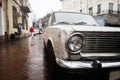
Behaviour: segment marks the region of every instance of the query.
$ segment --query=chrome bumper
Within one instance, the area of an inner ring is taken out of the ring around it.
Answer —
[[[56,59],[57,64],[60,66],[64,68],[71,69],[94,69],[93,62],[94,61],[67,61],[60,59]],[[120,62],[100,62],[101,66],[101,68],[113,68],[120,67]]]

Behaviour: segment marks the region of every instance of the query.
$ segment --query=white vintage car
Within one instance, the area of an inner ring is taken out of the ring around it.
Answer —
[[[95,69],[107,69],[120,68],[120,28],[112,27],[107,27],[99,26],[98,24],[92,16],[86,14],[70,12],[53,12],[50,17],[48,24],[48,26],[45,30],[43,34],[44,36],[44,42],[45,50],[47,51],[46,55],[49,62],[52,67],[55,67],[56,65],[67,70],[76,70],[76,72],[80,70],[85,70],[90,69],[88,70]]]

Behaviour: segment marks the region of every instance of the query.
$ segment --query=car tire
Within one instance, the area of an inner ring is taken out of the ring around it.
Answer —
[[[48,42],[46,47],[44,47],[44,49],[46,52],[46,59],[48,71],[49,77],[50,75],[50,80],[53,80],[54,76],[56,75],[57,67],[55,59],[54,51],[52,46],[51,42]]]

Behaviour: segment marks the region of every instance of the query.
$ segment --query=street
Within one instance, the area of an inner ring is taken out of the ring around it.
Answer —
[[[43,51],[42,42],[39,36],[37,37],[35,37],[34,42],[35,40],[35,45],[33,46],[31,46],[30,42],[30,38],[26,39],[18,40],[0,44],[0,80],[43,80],[44,77],[43,72],[44,68],[43,70]]]
[[[0,43],[0,80],[50,80],[50,77],[52,76],[49,76],[48,69],[49,66],[46,66],[46,63],[44,59],[44,53],[43,44],[42,35],[37,35],[39,36],[35,36],[33,42],[34,40],[34,45],[32,46],[31,47],[30,38],[27,38],[19,40],[10,41],[5,43]],[[92,80],[92,79],[94,80],[93,75],[88,75],[87,77],[76,75],[75,74],[71,75],[61,74],[61,76],[57,75],[59,74],[57,72],[55,76],[53,76],[52,80]],[[120,80],[120,73],[118,70],[118,73],[111,73],[112,78],[110,79],[112,80],[116,80],[114,79]]]

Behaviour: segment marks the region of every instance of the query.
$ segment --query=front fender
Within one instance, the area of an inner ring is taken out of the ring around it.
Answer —
[[[48,44],[50,41],[52,47],[53,47],[54,54],[56,59],[58,58],[66,60],[64,59],[68,59],[68,55],[64,48],[62,47],[66,44],[62,44],[64,43],[60,44],[62,42],[60,41],[59,40],[58,42],[56,38],[55,41],[53,38],[49,37],[47,41]],[[57,41],[57,44],[56,42],[56,41]],[[48,46],[50,45],[46,45]],[[49,48],[50,47],[48,47],[48,48]]]
[[[53,40],[50,36],[47,41],[48,42],[46,43],[51,42],[53,48],[54,52],[55,52],[54,48],[55,49],[54,45]]]

